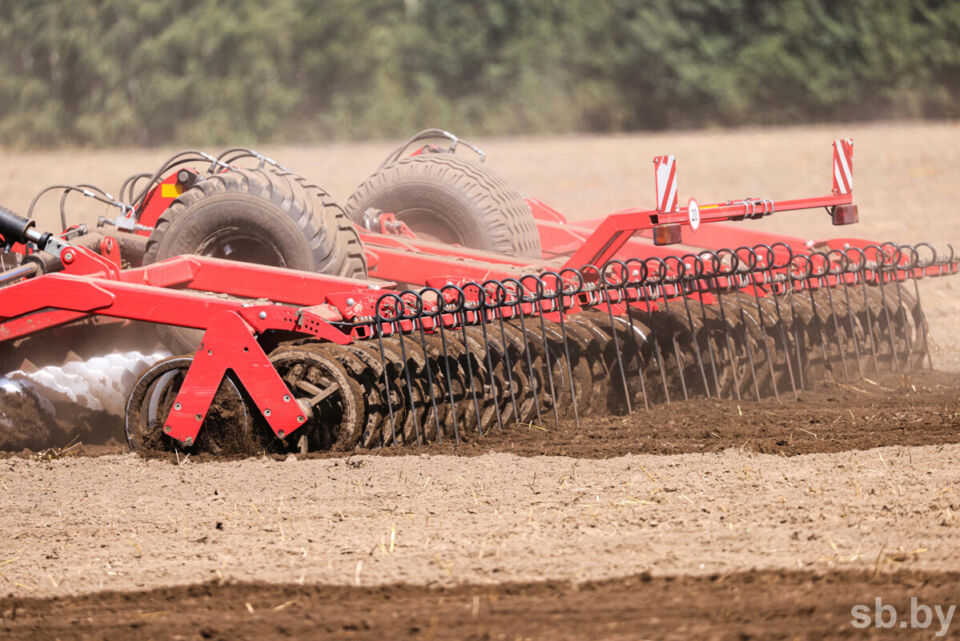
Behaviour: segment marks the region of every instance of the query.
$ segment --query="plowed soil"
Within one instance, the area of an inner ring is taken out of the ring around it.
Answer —
[[[700,398],[652,406],[649,412],[641,408],[629,415],[582,418],[579,423],[566,418],[556,423],[551,413],[545,413],[543,424],[514,424],[482,434],[463,434],[463,441],[356,451],[311,453],[307,458],[338,458],[361,454],[381,456],[408,456],[414,454],[473,456],[496,452],[527,456],[565,456],[581,458],[606,458],[638,453],[670,454],[718,452],[729,448],[787,456],[897,446],[960,443],[960,375],[924,370],[873,379],[823,383],[810,390],[784,391],[779,402],[772,399],[736,401]],[[98,456],[128,452],[118,420],[108,429],[102,424],[98,435],[87,434],[77,455]],[[4,434],[6,449],[0,456],[35,457],[39,450],[22,447],[41,438],[54,447],[65,447],[73,437],[63,431],[55,437],[11,430]],[[20,411],[18,396],[0,396],[3,411],[35,424],[29,403]],[[158,455],[162,460],[177,461],[176,453]],[[212,456],[200,455],[193,460],[212,461]]]
[[[781,402],[695,400],[614,417],[512,428],[460,443],[322,457],[223,461],[139,459],[111,439],[84,442],[84,457],[22,451],[0,462],[0,637],[13,639],[394,638],[547,639],[932,638],[939,628],[855,629],[850,608],[879,598],[906,613],[911,598],[946,609],[960,599],[960,380],[956,375],[927,372],[821,384],[796,398],[786,389]],[[908,124],[831,126],[605,137],[481,141],[494,168],[525,193],[541,198],[574,220],[653,201],[649,157],[677,153],[681,200],[694,194],[701,203],[747,196],[786,198],[824,194],[830,189],[830,140],[853,136],[859,226],[838,230],[822,212],[789,213],[742,225],[812,238],[850,235],[904,241],[960,242],[959,124]],[[95,182],[111,191],[130,170],[153,167],[169,150],[9,154],[0,162],[0,201],[22,212],[37,189],[54,182]],[[391,143],[265,150],[325,185],[341,202],[378,165]],[[929,279],[921,287],[936,368],[960,371],[960,299],[954,279]],[[57,219],[56,202],[38,212],[41,226]],[[89,207],[80,218],[93,223],[102,211]],[[947,635],[960,631],[956,616]]]
[[[911,597],[923,604],[951,603],[960,592],[960,574],[903,572],[887,575],[841,572],[824,575],[788,571],[780,572],[751,572],[703,577],[654,577],[647,575],[587,583],[549,582],[432,588],[404,585],[369,588],[211,583],[137,593],[113,593],[50,600],[0,599],[0,629],[10,641],[36,638],[124,640],[134,638],[256,640],[269,638],[296,639],[418,640],[423,639],[516,639],[557,640],[657,638],[664,639],[820,639],[834,637],[889,638],[890,630],[858,630],[851,625],[851,608],[858,603],[874,605],[876,597],[896,608],[907,623]],[[897,639],[929,639],[943,628],[936,617],[926,627],[914,630],[897,627],[900,621],[892,621]]]
[[[515,425],[502,431],[495,429],[461,444],[429,445],[425,452],[474,455],[490,452],[504,452],[525,456],[568,456],[580,458],[605,458],[634,453],[671,454],[721,451],[730,448],[788,456],[822,452],[838,452],[894,445],[905,446],[960,442],[960,376],[924,370],[897,377],[822,384],[812,390],[800,391],[797,396],[784,390],[780,403],[772,399],[735,401],[711,399],[695,399],[654,406],[648,412],[641,408],[632,415],[584,418],[578,423],[564,418],[558,425],[549,413],[544,415],[543,425]],[[383,454],[409,453],[410,447],[396,452],[386,449]]]

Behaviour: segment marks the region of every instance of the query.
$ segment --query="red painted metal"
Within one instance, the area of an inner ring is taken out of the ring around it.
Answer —
[[[113,264],[118,270],[122,268],[122,259],[119,244],[115,238],[110,237],[106,237],[101,240],[99,247],[99,255]]]
[[[211,403],[227,371],[231,370],[243,384],[245,389],[277,436],[283,439],[306,422],[306,416],[258,343],[254,328],[234,311],[223,311],[210,318],[210,325],[188,371],[163,428],[169,436],[189,445],[194,442]]]
[[[141,203],[137,203],[137,223],[149,228],[155,226],[160,217],[170,206],[182,192],[178,184],[178,172],[174,171],[148,192]],[[139,234],[149,236],[150,231],[140,231]]]
[[[177,287],[254,299],[263,298],[278,302],[300,305],[315,305],[331,293],[368,289],[372,286],[391,286],[389,282],[375,284],[367,280],[331,276],[312,272],[306,272],[198,256],[184,256],[138,268],[123,271],[120,277],[122,281],[164,288]]]

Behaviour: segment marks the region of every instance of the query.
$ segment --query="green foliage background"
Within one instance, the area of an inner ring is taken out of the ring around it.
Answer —
[[[95,146],[321,140],[399,136],[427,126],[442,126],[464,134],[599,131],[900,117],[955,118],[960,114],[960,3],[955,0],[541,0],[102,0],[0,0],[0,144],[18,147],[72,145]]]

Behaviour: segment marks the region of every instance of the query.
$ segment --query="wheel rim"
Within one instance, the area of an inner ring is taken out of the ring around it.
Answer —
[[[286,263],[283,253],[269,238],[258,237],[238,229],[223,229],[216,231],[208,236],[198,245],[196,253],[203,256],[265,265],[276,267],[285,267]]]
[[[440,212],[427,208],[409,208],[396,213],[397,219],[405,223],[419,238],[444,244],[468,246],[462,234],[446,220]]]

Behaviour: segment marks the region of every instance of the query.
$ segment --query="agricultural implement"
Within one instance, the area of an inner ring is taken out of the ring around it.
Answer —
[[[538,199],[523,199],[480,162],[428,144],[405,156],[405,144],[350,199],[345,213],[322,190],[249,149],[229,150],[217,157],[186,151],[153,173],[131,177],[117,198],[90,186],[66,187],[61,202],[63,233],[40,232],[32,219],[0,208],[0,231],[15,265],[0,273],[0,339],[14,352],[56,326],[96,325],[102,330],[139,320],[162,327],[161,339],[177,354],[138,371],[122,410],[128,443],[136,451],[174,448],[223,454],[456,442],[517,425],[580,420],[589,414],[642,412],[657,404],[694,398],[795,398],[818,380],[839,381],[932,366],[917,280],[958,272],[960,259],[925,242],[915,246],[848,238],[814,242],[723,223],[824,207],[836,226],[857,222],[858,210],[852,199],[852,142],[833,142],[833,190],[822,196],[796,200],[746,199],[682,207],[677,196],[677,165],[672,155],[654,159],[657,204],[574,224]],[[67,192],[76,191],[116,207],[119,215],[100,221],[113,235],[68,225],[62,207]],[[240,159],[253,159],[254,167],[239,167]]]

